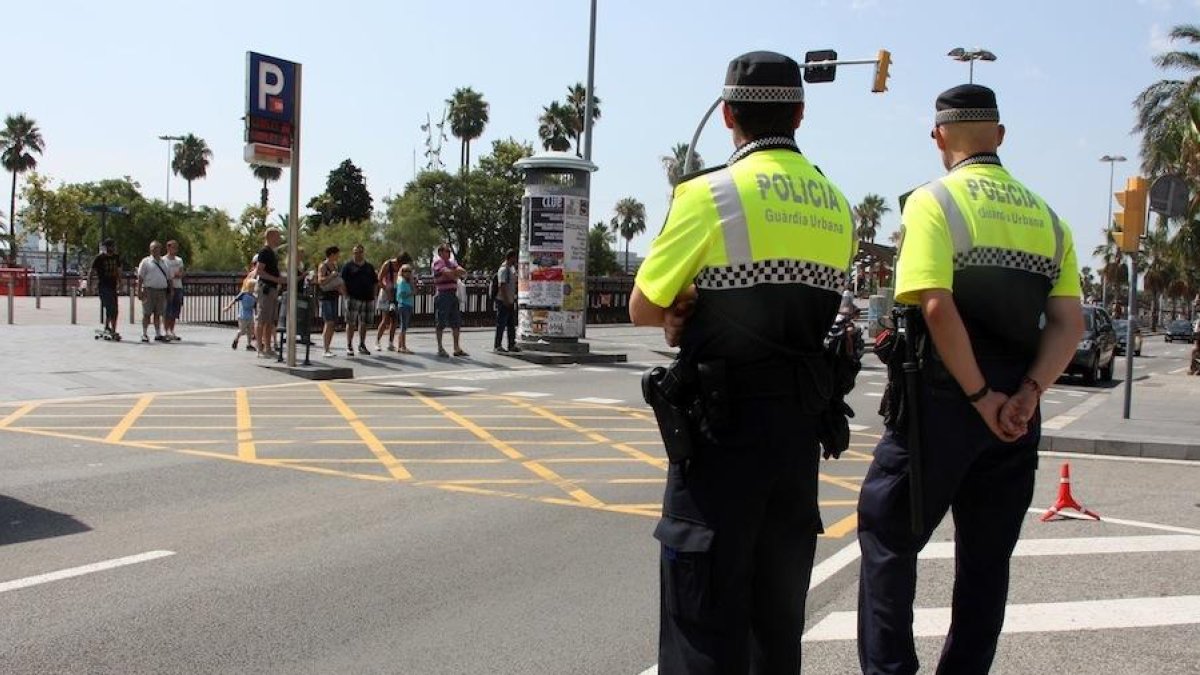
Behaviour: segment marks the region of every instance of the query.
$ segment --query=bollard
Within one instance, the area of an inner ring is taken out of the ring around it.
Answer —
[[[71,291],[70,296],[70,319],[71,325],[77,325],[77,293]]]
[[[41,294],[40,283],[41,275],[39,274],[34,276],[35,309],[41,310],[41,303],[42,299]]]

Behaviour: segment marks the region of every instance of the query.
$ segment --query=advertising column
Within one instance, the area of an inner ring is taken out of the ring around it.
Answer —
[[[535,341],[542,338],[578,338],[583,335],[586,303],[585,285],[589,207],[587,197],[563,193],[569,190],[557,185],[528,184],[522,204],[523,234],[520,247],[519,304],[519,330],[523,340]]]

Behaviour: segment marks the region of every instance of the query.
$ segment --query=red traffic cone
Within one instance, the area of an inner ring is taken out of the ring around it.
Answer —
[[[1099,515],[1083,506],[1074,499],[1071,492],[1069,463],[1065,461],[1061,468],[1060,483],[1056,503],[1042,515],[1040,520],[1044,522],[1053,518],[1065,509],[1072,509],[1091,517],[1096,520],[1101,520]]]

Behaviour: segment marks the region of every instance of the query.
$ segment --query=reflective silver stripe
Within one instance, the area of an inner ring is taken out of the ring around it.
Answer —
[[[732,266],[752,263],[749,228],[736,183],[730,171],[726,169],[709,174],[708,178],[713,197],[721,223],[728,265]]]
[[[946,219],[953,241],[955,254],[964,254],[970,251],[973,245],[971,234],[964,215],[955,201],[950,191],[942,181],[938,180],[930,183],[926,186],[937,201]]]
[[[1055,249],[1053,257],[1054,266],[1057,268],[1061,267],[1065,253],[1064,247],[1065,245],[1064,241],[1065,235],[1064,230],[1056,213],[1047,206],[1050,216],[1055,239]]]

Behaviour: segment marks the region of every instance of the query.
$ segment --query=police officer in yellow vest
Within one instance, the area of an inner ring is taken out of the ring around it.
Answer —
[[[752,52],[731,61],[723,94],[723,116],[737,149],[726,165],[684,179],[676,188],[669,216],[637,275],[629,309],[634,324],[665,327],[668,343],[682,347],[676,364],[694,364],[705,405],[692,431],[696,447],[690,458],[669,463],[662,517],[654,533],[661,544],[661,615],[659,673],[798,673],[807,592],[817,536],[822,530],[817,504],[818,426],[839,397],[833,393],[827,364],[821,358],[822,340],[837,311],[856,246],[850,206],[843,194],[800,152],[793,138],[804,114],[801,72],[796,61],[775,52]]]
[[[860,664],[865,674],[906,674],[918,671],[912,628],[917,555],[949,509],[954,518],[956,563],[951,625],[936,672],[959,675],[989,672],[1004,617],[1011,555],[1032,497],[1040,433],[1039,396],[1061,373],[1073,356],[1083,328],[1077,263],[1070,230],[1043,199],[1003,168],[996,152],[1004,137],[994,92],[980,85],[961,85],[938,96],[933,137],[949,175],[913,191],[902,211],[902,240],[896,274],[896,302],[919,306],[931,344],[923,356],[917,420],[921,440],[923,489],[921,533],[915,534],[910,523],[909,458],[906,435],[890,427],[877,446],[861,491],[858,510],[861,560],[858,626]]]

